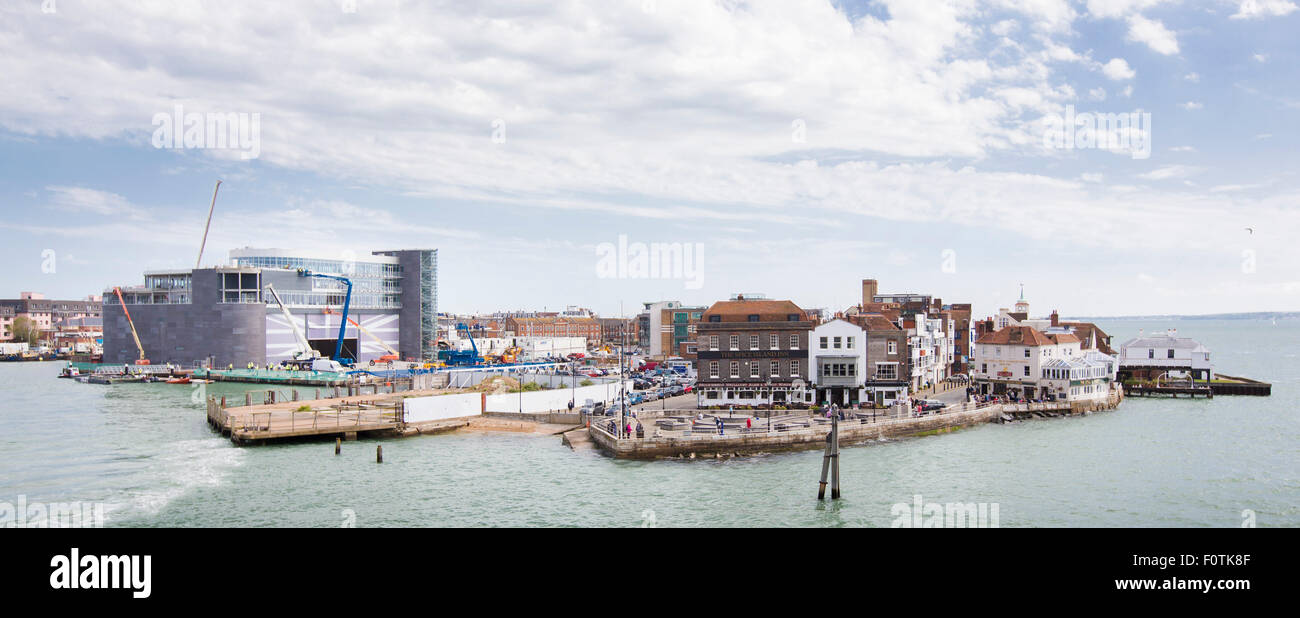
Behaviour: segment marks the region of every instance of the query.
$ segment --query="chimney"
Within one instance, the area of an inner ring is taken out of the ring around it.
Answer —
[[[866,305],[874,302],[874,298],[878,292],[878,282],[874,279],[862,279],[862,304]]]
[[[1059,315],[1057,310],[1053,310],[1050,317],[1051,319],[1051,327],[1059,327]]]

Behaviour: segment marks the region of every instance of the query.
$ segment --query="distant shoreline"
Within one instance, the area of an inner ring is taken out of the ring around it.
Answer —
[[[1171,319],[1194,320],[1208,320],[1212,319],[1233,320],[1286,319],[1300,318],[1300,312],[1250,312],[1248,313],[1231,313],[1188,315],[1142,315],[1120,316],[1086,316],[1062,318],[1064,320],[1167,320]]]

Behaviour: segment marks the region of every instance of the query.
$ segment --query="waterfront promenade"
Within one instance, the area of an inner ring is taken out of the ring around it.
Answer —
[[[615,458],[644,459],[709,456],[722,457],[776,451],[823,447],[831,428],[830,420],[804,411],[749,410],[734,416],[725,411],[715,411],[701,419],[699,410],[647,410],[636,417],[644,428],[644,434],[627,437],[609,429],[610,418],[595,417],[587,430],[591,441],[605,453]],[[1030,418],[1087,414],[1117,407],[1124,397],[1123,392],[1115,388],[1104,401],[1082,402],[1007,403],[957,403],[931,414],[916,415],[901,407],[880,411],[845,410],[845,419],[839,422],[840,444],[849,444],[946,432],[978,424]],[[715,427],[719,418],[724,426],[720,434]],[[767,416],[773,414],[769,427]]]

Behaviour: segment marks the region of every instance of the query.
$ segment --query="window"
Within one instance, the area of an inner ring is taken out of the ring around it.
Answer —
[[[1024,353],[1024,357],[1026,358],[1030,358],[1031,354],[1030,348],[1025,348]]]
[[[715,379],[719,378],[719,364],[716,360],[709,363],[709,377]]]
[[[730,361],[730,378],[740,378],[739,369],[739,361]]]
[[[787,321],[793,322],[800,321],[800,316],[797,314],[787,314]]]
[[[730,347],[731,350],[739,350],[739,335],[731,335],[729,339]]]
[[[1174,358],[1174,349],[1169,349],[1167,352],[1167,358],[1172,359]]]
[[[790,336],[790,340],[789,345],[790,349],[795,350],[799,349],[799,337],[796,333]]]
[[[828,337],[820,337],[819,340],[820,349],[828,349]]]
[[[707,321],[710,322],[717,323],[721,321],[720,319],[721,315],[709,315]]]
[[[793,378],[800,376],[800,363],[796,360],[792,360],[790,363],[790,376]]]
[[[770,361],[770,366],[769,375],[772,377],[779,377],[780,374],[779,369],[779,362],[775,360]]]
[[[898,377],[898,366],[894,363],[877,363],[876,368],[876,379],[883,380],[896,380]]]
[[[708,391],[706,394],[706,399],[718,399],[718,392],[714,391]]]
[[[843,338],[836,336],[838,337],[833,337],[833,349],[841,349],[842,345],[841,344],[841,339]]]
[[[1030,367],[1027,365],[1023,367],[1023,375],[1025,376],[1029,376],[1030,374]]]
[[[851,336],[846,338],[846,348],[851,350],[855,349],[855,345],[856,337]]]
[[[758,322],[760,321],[759,317],[761,317],[757,314],[751,314],[747,316],[747,321],[750,322]]]
[[[709,346],[711,350],[718,350],[718,336],[713,335],[709,337]]]
[[[987,364],[982,362],[981,367],[981,373],[983,373],[987,374],[988,370],[987,369]]]
[[[1149,349],[1148,352],[1148,358],[1153,360],[1154,356],[1154,349]]]
[[[897,341],[891,340],[887,342],[887,348],[888,354],[897,354]]]
[[[760,365],[761,361],[754,360],[749,363],[750,371],[749,378],[760,378]]]
[[[751,335],[749,338],[749,349],[759,349],[759,337],[756,335]]]
[[[771,334],[769,338],[769,349],[779,349],[779,336],[776,334]]]

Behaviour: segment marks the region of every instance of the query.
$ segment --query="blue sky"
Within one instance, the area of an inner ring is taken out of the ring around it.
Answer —
[[[583,305],[611,315],[662,298],[705,304],[737,292],[761,292],[809,307],[841,308],[858,301],[859,279],[877,277],[883,291],[924,291],[990,315],[1013,301],[1023,281],[1035,311],[1081,315],[1300,310],[1296,136],[1300,125],[1300,11],[1291,1],[1013,0],[935,2],[699,1],[422,3],[360,0],[352,13],[339,1],[285,3],[141,2],[105,10],[104,4],[57,0],[49,13],[40,1],[5,3],[0,14],[0,221],[8,267],[0,272],[0,297],[30,290],[72,299],[141,280],[142,270],[193,265],[214,180],[223,179],[205,264],[241,246],[311,247],[334,252],[434,246],[440,250],[440,309],[459,312]],[[703,286],[690,290],[682,280],[599,279],[596,247],[622,235],[634,242],[699,243]],[[1081,112],[1150,112],[1150,154],[1044,147],[1044,118],[1063,115],[1067,105]],[[187,113],[260,115],[257,158],[243,160],[232,150],[155,148],[153,119],[180,104]],[[56,269],[44,273],[45,250],[54,250]]]

